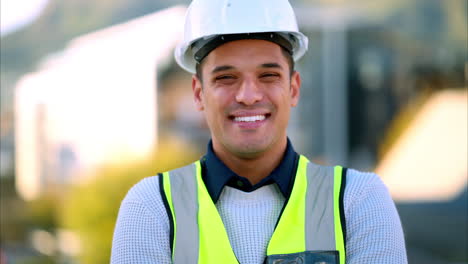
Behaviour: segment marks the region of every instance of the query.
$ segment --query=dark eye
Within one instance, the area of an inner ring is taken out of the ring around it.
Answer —
[[[215,80],[221,80],[232,79],[235,77],[231,75],[222,75],[220,76],[215,77]]]
[[[272,73],[264,73],[266,74],[262,74],[261,77],[265,77],[278,76],[278,74]]]
[[[265,81],[272,81],[276,80],[281,76],[277,73],[264,73],[260,75],[260,78]]]
[[[229,85],[233,84],[236,80],[237,79],[235,75],[225,74],[226,75],[221,75],[217,76],[214,78],[214,82],[218,83],[222,85]]]

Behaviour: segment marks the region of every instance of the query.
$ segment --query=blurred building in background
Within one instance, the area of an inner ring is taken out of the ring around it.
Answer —
[[[468,172],[467,168],[468,156],[467,150],[468,142],[468,95],[466,90],[443,90],[432,95],[413,116],[413,120],[404,133],[399,138],[378,164],[376,172],[381,175],[385,175],[384,179],[396,202],[448,201],[455,199],[466,189]]]
[[[140,159],[148,155],[155,147],[158,135],[157,108],[157,76],[158,68],[168,63],[172,54],[172,49],[181,36],[181,22],[185,11],[184,7],[175,7],[76,38],[62,52],[52,55],[45,60],[36,72],[24,76],[17,84],[15,109],[16,127],[16,182],[18,190],[23,198],[30,199],[37,198],[45,188],[77,181],[79,175],[90,175],[89,171],[109,162],[127,162],[132,159]]]
[[[306,32],[310,39],[308,55],[300,61],[299,66],[303,81],[301,102],[296,112],[292,131],[300,140],[301,152],[329,164],[337,163],[365,170],[373,169],[381,156],[381,149],[393,120],[409,105],[413,104],[420,97],[438,90],[452,88],[462,89],[466,87],[464,72],[466,65],[466,15],[466,5],[459,1],[444,2],[436,1],[423,1],[405,2],[398,1],[375,4],[318,6],[306,5],[297,9],[297,13],[301,30]]]

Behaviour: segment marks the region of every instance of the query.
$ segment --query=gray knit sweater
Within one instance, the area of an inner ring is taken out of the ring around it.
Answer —
[[[347,235],[346,246],[347,264],[403,264],[407,262],[403,232],[397,211],[387,189],[378,176],[372,173],[365,173],[349,169],[347,175],[346,187],[344,195],[344,205]],[[111,264],[149,263],[171,264],[171,256],[169,242],[169,221],[159,191],[159,185],[157,176],[144,179],[134,186],[128,193],[121,205],[114,233]],[[235,255],[242,264],[262,264],[266,253],[267,246],[284,203],[285,199],[275,184],[270,184],[262,187],[252,192],[244,192],[231,187],[224,188],[216,205],[224,224]]]

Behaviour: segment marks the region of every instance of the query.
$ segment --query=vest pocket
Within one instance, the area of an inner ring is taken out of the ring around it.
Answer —
[[[304,251],[304,252],[289,254],[280,254],[267,256],[266,261],[265,259],[265,264],[339,264],[339,255],[338,251]]]

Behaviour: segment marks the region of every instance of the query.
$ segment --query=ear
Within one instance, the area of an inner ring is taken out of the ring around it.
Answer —
[[[294,71],[291,77],[290,91],[291,95],[291,106],[293,107],[297,106],[299,100],[300,94],[301,78],[299,72],[295,71]]]
[[[192,87],[194,99],[197,110],[202,111],[204,110],[203,94],[202,83],[195,74],[192,77]]]

